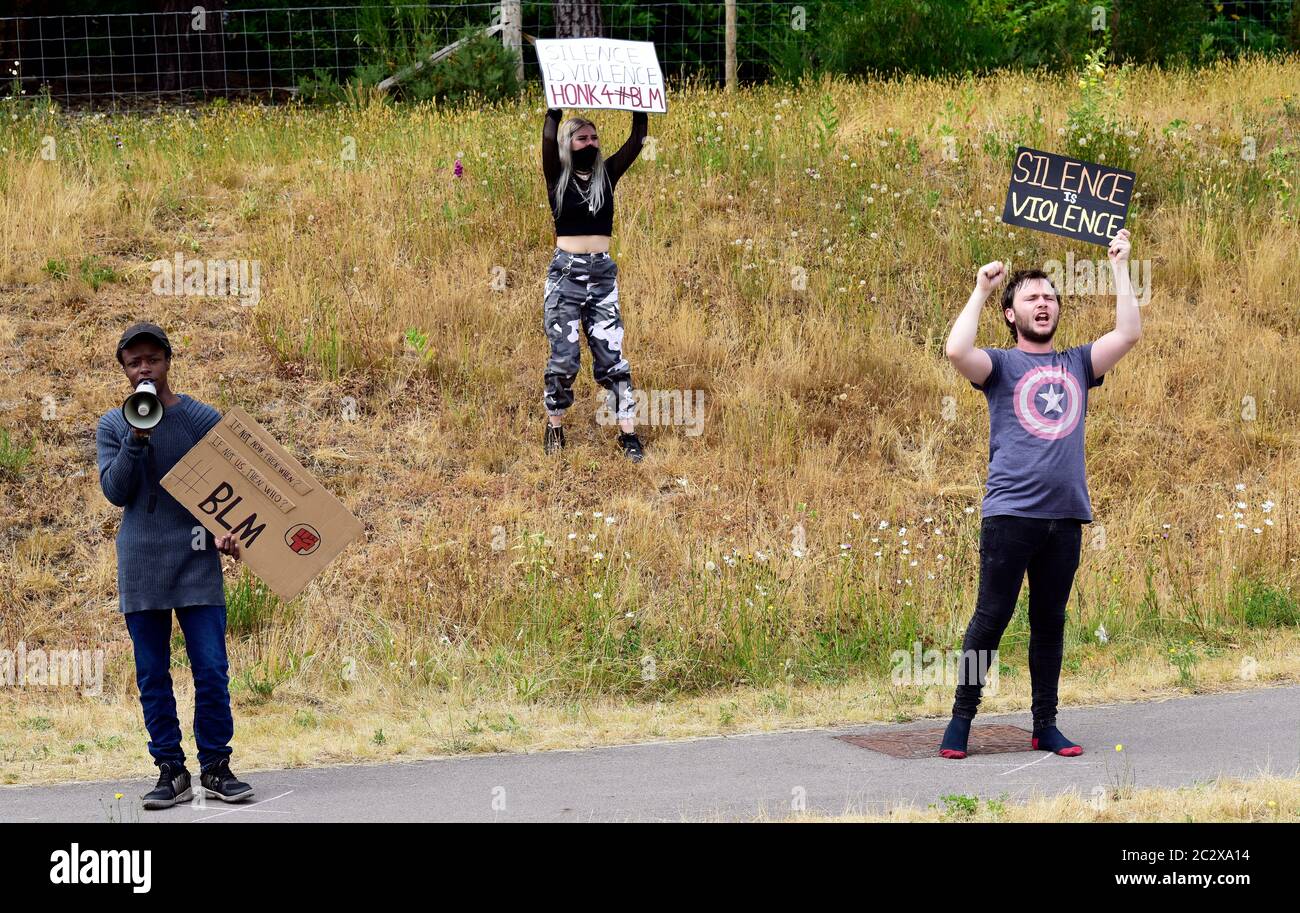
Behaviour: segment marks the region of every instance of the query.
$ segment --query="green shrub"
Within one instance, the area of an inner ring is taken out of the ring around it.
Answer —
[[[1300,606],[1289,592],[1262,581],[1247,579],[1238,585],[1234,594],[1238,612],[1245,625],[1252,628],[1271,628],[1300,625]]]
[[[1207,24],[1201,36],[1200,59],[1205,60],[1226,57],[1235,57],[1245,53],[1269,53],[1285,51],[1289,46],[1287,21],[1280,13],[1287,4],[1283,1],[1269,4],[1269,11],[1278,11],[1279,15],[1272,21],[1261,21],[1249,16],[1231,18],[1222,12]]]
[[[259,633],[271,624],[279,600],[267,586],[244,569],[237,581],[226,588],[227,618],[227,630],[230,637],[250,636]]]
[[[1133,156],[1130,150],[1134,140],[1127,135],[1130,131],[1141,132],[1137,125],[1126,122],[1116,114],[1117,104],[1123,93],[1123,74],[1106,67],[1106,46],[1102,44],[1084,58],[1078,77],[1080,98],[1067,112],[1066,150],[1068,154],[1085,160],[1101,162],[1120,168],[1131,168]]]
[[[1093,8],[1099,5],[1097,0],[1032,0],[1034,2],[999,0],[986,6],[985,15],[1004,44],[1007,54],[1006,65],[1030,69],[1044,66],[1053,69],[1069,69],[1079,65],[1091,48],[1092,42],[1104,33],[1093,29]]]
[[[34,453],[34,444],[21,445],[11,438],[9,431],[5,429],[0,429],[0,478],[9,477],[17,480]]]
[[[982,6],[962,0],[880,0],[856,10],[835,16],[833,3],[823,6],[816,25],[822,68],[850,75],[909,73],[927,75],[985,70],[1010,62],[1011,52],[998,27],[982,13]]]
[[[341,103],[347,101],[347,93],[344,86],[338,83],[331,72],[320,68],[315,68],[310,75],[298,77],[297,96],[300,100],[314,104],[328,104]]]
[[[1116,57],[1122,61],[1140,63],[1179,64],[1196,62],[1201,57],[1202,37],[1209,25],[1209,18],[1204,0],[1111,0],[1112,11],[1109,29]]]
[[[391,90],[393,97],[416,101],[434,100],[443,104],[490,103],[517,95],[521,88],[516,73],[518,57],[495,37],[483,35],[481,26],[463,28],[456,40],[464,39],[465,43],[450,55],[430,65],[427,59],[443,47],[442,34],[431,30],[409,45],[389,49],[359,68],[345,86],[338,83],[330,72],[319,68],[298,80],[298,97],[305,102],[316,104],[346,103],[358,97],[358,89],[375,86],[419,62],[426,63],[422,69],[407,76]]]
[[[97,256],[85,256],[79,264],[79,272],[83,279],[96,291],[104,284],[119,281],[120,277],[112,267],[102,264]]]
[[[440,103],[461,104],[473,99],[490,103],[517,95],[520,89],[516,73],[518,56],[501,43],[500,38],[483,35],[480,27],[463,28],[455,40],[465,40],[464,44],[450,55],[403,80],[398,89],[400,96],[420,101],[435,100]],[[424,60],[441,48],[441,38],[424,41],[414,60]],[[373,65],[363,71],[363,80],[377,82],[390,73],[379,76]]]

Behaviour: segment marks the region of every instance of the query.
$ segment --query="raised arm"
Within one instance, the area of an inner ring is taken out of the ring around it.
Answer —
[[[1091,349],[1091,358],[1094,377],[1100,377],[1114,366],[1141,339],[1141,320],[1139,307],[1131,283],[1128,268],[1130,248],[1129,233],[1127,229],[1122,229],[1111,242],[1108,252],[1117,295],[1116,328],[1095,341]]]
[[[975,384],[982,384],[989,376],[993,369],[992,360],[988,353],[974,346],[981,311],[989,295],[1005,276],[1005,268],[1001,262],[995,261],[981,267],[978,272],[976,286],[962,311],[954,323],[945,346],[945,355],[961,375]]]
[[[547,111],[542,130],[542,142],[541,153],[544,176],[548,186],[552,186],[558,181],[561,171],[558,148],[557,137],[558,128],[563,115],[562,109],[552,108]]]
[[[632,122],[631,133],[623,145],[612,155],[606,159],[606,168],[610,175],[611,181],[616,182],[635,160],[638,156],[648,131],[648,114],[643,111],[633,111],[632,116]]]
[[[119,430],[106,417],[100,420],[97,429],[97,462],[99,467],[101,487],[108,501],[117,506],[124,506],[130,501],[138,488],[148,444],[128,430],[124,441]]]

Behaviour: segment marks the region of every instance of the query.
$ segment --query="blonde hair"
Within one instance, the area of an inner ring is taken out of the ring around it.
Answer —
[[[595,128],[595,124],[586,118],[573,117],[566,120],[560,127],[557,134],[558,154],[562,169],[554,191],[556,214],[561,212],[565,193],[573,172],[571,148],[572,135],[585,126]],[[596,156],[592,169],[590,207],[592,212],[600,211],[605,201],[606,177],[605,160],[598,147]]]

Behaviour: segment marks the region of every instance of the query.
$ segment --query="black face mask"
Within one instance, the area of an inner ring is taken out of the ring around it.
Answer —
[[[594,146],[589,145],[580,149],[572,151],[571,156],[574,167],[579,170],[590,170],[594,164],[598,153],[598,148]]]

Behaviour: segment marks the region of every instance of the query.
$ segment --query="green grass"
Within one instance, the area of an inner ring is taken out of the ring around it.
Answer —
[[[16,480],[21,477],[25,468],[31,461],[35,451],[34,440],[25,446],[17,442],[7,429],[0,429],[0,477],[8,477]]]
[[[267,585],[244,568],[234,582],[226,585],[227,625],[227,637],[242,638],[256,636],[272,625],[280,602]]]
[[[166,301],[188,336],[185,384],[222,408],[274,409],[277,439],[298,453],[325,453],[311,469],[375,528],[298,601],[286,607],[246,571],[228,583],[228,625],[247,695],[268,701],[288,674],[347,690],[343,659],[383,681],[477,688],[528,705],[612,694],[650,702],[732,688],[837,683],[887,672],[895,649],[957,647],[977,597],[978,490],[987,467],[985,406],[942,360],[942,341],[981,261],[1062,258],[1065,241],[996,224],[1014,145],[1105,154],[1140,174],[1134,248],[1158,265],[1162,299],[1148,308],[1151,333],[1090,401],[1088,462],[1094,507],[1112,545],[1085,554],[1068,612],[1066,670],[1084,676],[1144,644],[1156,650],[1191,641],[1199,658],[1250,632],[1300,625],[1286,534],[1299,388],[1292,370],[1293,307],[1258,307],[1260,285],[1289,301],[1300,149],[1294,60],[1209,69],[1195,78],[1133,70],[1123,98],[1111,93],[1113,72],[1086,82],[1039,73],[931,81],[838,81],[675,96],[671,116],[651,119],[656,145],[619,187],[618,255],[637,385],[706,390],[710,423],[699,439],[656,428],[645,466],[628,473],[599,436],[571,447],[559,469],[539,461],[535,433],[546,342],[538,326],[540,275],[551,239],[537,168],[538,98],[460,111],[381,104],[311,109],[234,104],[103,123],[30,112],[0,125],[0,144],[25,150],[54,135],[60,158],[26,174],[27,195],[8,198],[37,239],[14,233],[0,282],[30,285],[64,305],[84,307],[82,281],[95,293],[81,338],[18,304],[6,305],[0,330],[32,326],[46,346],[19,367],[39,376],[53,353],[83,377],[104,367],[93,346],[110,334],[109,317],[148,299],[142,266],[174,251],[260,259],[267,294],[233,326],[215,320],[208,302]],[[94,594],[53,571],[89,557],[68,519],[24,541],[13,586],[44,613],[91,626],[73,607],[113,597],[108,574]],[[77,439],[70,423],[39,448],[0,431],[0,477],[16,481],[71,461]],[[1070,301],[1061,345],[1096,337],[1114,317],[1107,300]],[[1003,641],[1004,675],[1025,669],[1027,590]],[[1259,535],[1213,518],[1237,497],[1252,502],[1250,527],[1278,520]],[[60,516],[67,490],[21,496],[26,517]],[[572,521],[597,509],[626,516],[614,529]],[[1006,345],[1000,321],[987,314],[980,342]],[[1255,425],[1236,419],[1243,393],[1260,399]],[[627,114],[602,112],[601,128],[618,142]],[[574,422],[589,420],[587,357]],[[495,526],[507,529],[506,558],[485,546]],[[1256,162],[1236,155],[1244,133],[1259,140]],[[357,399],[357,421],[336,420],[342,396]],[[357,159],[340,160],[340,136],[356,138]],[[808,543],[794,555],[788,531],[803,524]],[[901,552],[900,522],[913,527],[911,554]],[[1257,516],[1254,505],[1270,494],[1283,504]],[[490,287],[495,266],[510,276],[506,289]],[[1222,323],[1198,332],[1208,306]],[[940,154],[951,136],[961,159]],[[9,174],[31,166],[10,154]]]
[[[1284,589],[1265,581],[1252,578],[1242,578],[1232,590],[1233,600],[1225,609],[1228,614],[1238,617],[1245,626],[1253,628],[1271,628],[1300,625],[1300,604],[1288,589]]]

